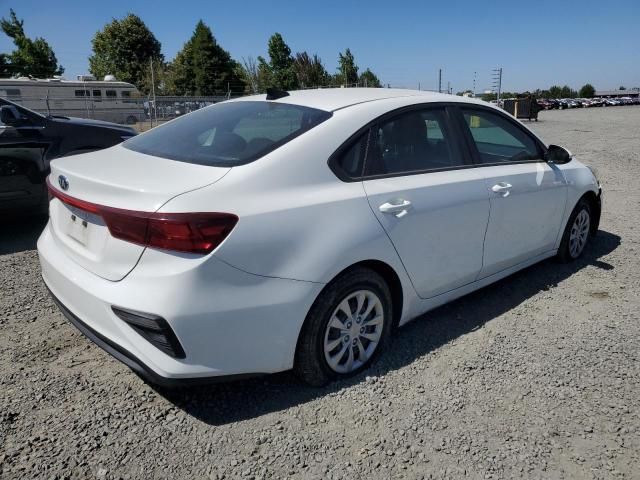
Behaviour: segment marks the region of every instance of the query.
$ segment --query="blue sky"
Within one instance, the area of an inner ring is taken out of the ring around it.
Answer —
[[[443,85],[450,81],[454,92],[472,87],[476,71],[478,92],[490,87],[491,69],[499,65],[504,68],[503,89],[519,91],[558,84],[578,87],[589,81],[598,89],[640,86],[640,0],[580,1],[547,0],[525,1],[433,1],[370,0],[359,2],[325,0],[317,2],[271,0],[232,2],[185,0],[181,2],[120,0],[94,1],[60,1],[0,1],[0,15],[7,16],[11,7],[24,19],[28,36],[42,36],[52,45],[68,79],[87,72],[93,34],[113,18],[133,11],[143,19],[161,43],[164,56],[170,60],[190,36],[197,21],[202,18],[212,29],[219,43],[238,60],[250,56],[266,55],[267,41],[272,32],[279,31],[294,52],[305,50],[319,54],[329,71],[335,71],[339,51],[351,48],[360,69],[370,68],[386,83],[400,87],[436,89],[438,69],[443,68]],[[9,39],[0,33],[0,52],[14,49]]]

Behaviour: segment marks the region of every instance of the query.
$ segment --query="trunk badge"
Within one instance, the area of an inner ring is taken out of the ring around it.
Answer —
[[[67,178],[63,175],[59,175],[58,178],[58,183],[62,190],[68,190],[69,186],[69,182]]]

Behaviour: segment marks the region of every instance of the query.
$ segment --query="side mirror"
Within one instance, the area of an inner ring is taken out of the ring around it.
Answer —
[[[9,105],[4,105],[0,107],[0,123],[11,126],[18,126],[24,124],[26,119],[21,115],[17,108],[13,106]]]
[[[563,147],[555,145],[549,145],[545,158],[546,161],[557,164],[564,164],[569,162],[573,157],[570,151],[569,151]]]

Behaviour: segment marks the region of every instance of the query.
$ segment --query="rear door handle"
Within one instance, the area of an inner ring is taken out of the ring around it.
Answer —
[[[387,202],[379,206],[379,211],[383,213],[394,214],[398,218],[402,218],[407,214],[409,209],[412,205],[410,201],[402,199],[394,200],[393,199],[393,203]]]
[[[512,186],[511,184],[504,182],[499,182],[498,184],[494,185],[491,189],[493,192],[498,193],[502,195],[502,197],[507,197],[510,193]]]

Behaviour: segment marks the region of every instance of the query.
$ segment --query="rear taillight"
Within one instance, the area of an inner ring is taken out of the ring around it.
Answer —
[[[98,205],[72,197],[53,188],[47,178],[47,184],[50,197],[58,199],[68,205],[99,216],[103,218],[112,236],[125,241],[155,248],[185,252],[207,254],[214,250],[229,234],[235,226],[238,220],[236,215],[225,213],[164,213],[135,211]]]

